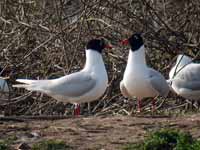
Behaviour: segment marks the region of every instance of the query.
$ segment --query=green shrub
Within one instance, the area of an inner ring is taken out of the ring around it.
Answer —
[[[200,150],[200,141],[196,141],[191,147],[192,147],[191,150]]]
[[[0,150],[8,150],[10,148],[6,145],[8,144],[3,141],[0,141]]]
[[[160,130],[151,134],[141,143],[131,144],[127,145],[122,149],[125,150],[200,150],[200,141],[196,140],[195,141],[189,133],[185,133],[174,130],[164,129]]]
[[[143,150],[142,147],[141,143],[136,143],[138,144],[129,144],[124,147],[123,150]]]
[[[46,140],[42,141],[38,143],[34,144],[32,150],[71,150],[71,147],[67,145],[62,141],[54,140]]]
[[[15,135],[14,136],[10,136],[4,139],[0,140],[0,150],[10,150],[11,149],[10,146],[10,144],[11,146],[16,139],[17,139]]]

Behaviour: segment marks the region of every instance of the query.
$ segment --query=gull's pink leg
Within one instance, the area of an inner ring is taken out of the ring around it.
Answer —
[[[80,104],[78,104],[78,109],[77,107],[78,111],[77,109],[77,115],[80,116],[80,110],[81,112]]]
[[[73,104],[75,105],[74,110],[74,114],[75,116],[79,116],[80,114],[80,104]]]
[[[138,112],[141,112],[141,99],[138,99]]]

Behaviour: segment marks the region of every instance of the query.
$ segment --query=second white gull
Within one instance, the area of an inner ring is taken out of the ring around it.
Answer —
[[[123,79],[120,83],[120,87],[122,94],[126,97],[132,98],[135,97],[138,99],[138,112],[141,112],[141,101],[143,98],[152,97],[154,98],[152,102],[153,108],[153,112],[155,109],[155,97],[160,96],[166,97],[167,96],[169,91],[169,87],[163,75],[157,71],[147,66],[145,56],[145,49],[144,45],[143,40],[140,34],[133,34],[128,40],[124,40],[122,44],[128,44],[132,47],[129,51],[128,61],[127,64],[124,74]]]

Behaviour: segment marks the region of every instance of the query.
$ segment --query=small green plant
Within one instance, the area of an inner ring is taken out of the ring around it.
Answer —
[[[129,144],[124,147],[123,150],[143,150],[142,147],[141,143],[135,143],[133,144]]]
[[[191,147],[193,147],[190,149],[195,150],[200,150],[200,141],[196,141]]]
[[[10,136],[6,138],[1,140],[0,138],[0,150],[10,150],[10,145],[14,144],[13,143],[17,138],[15,135],[14,136]]]
[[[17,139],[16,135],[13,135],[8,137],[3,141],[8,145],[14,144],[12,143],[17,140]]]
[[[71,150],[72,148],[68,145],[66,145],[63,141],[53,140],[44,140],[40,142],[33,145],[32,150]]]
[[[132,144],[127,145],[122,149],[125,150],[200,150],[200,141],[196,140],[195,141],[189,133],[186,133],[180,132],[176,130],[162,129],[162,130],[155,132],[149,135],[143,142]]]
[[[0,150],[8,150],[9,148],[6,142],[4,141],[0,141]]]

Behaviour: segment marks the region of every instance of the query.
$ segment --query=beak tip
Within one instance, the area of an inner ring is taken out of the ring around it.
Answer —
[[[105,48],[112,49],[114,47],[111,45],[106,45]]]
[[[128,39],[125,39],[120,42],[122,45],[128,45],[129,42]]]

